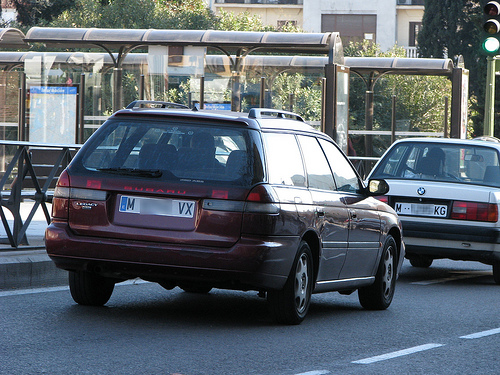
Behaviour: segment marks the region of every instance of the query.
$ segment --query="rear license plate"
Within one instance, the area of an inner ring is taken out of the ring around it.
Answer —
[[[447,206],[445,205],[428,204],[410,203],[395,203],[395,209],[396,213],[403,215],[427,216],[438,217],[447,217]]]
[[[130,196],[119,196],[119,212],[146,215],[153,215],[177,217],[188,218],[193,218],[195,209],[196,202],[187,200],[166,199],[150,198]]]

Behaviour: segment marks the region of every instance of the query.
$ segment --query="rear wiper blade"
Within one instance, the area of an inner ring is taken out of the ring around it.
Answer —
[[[141,176],[157,178],[162,176],[162,171],[157,169],[155,170],[138,169],[130,168],[98,168],[99,171],[107,172],[111,173],[124,174],[136,176]]]

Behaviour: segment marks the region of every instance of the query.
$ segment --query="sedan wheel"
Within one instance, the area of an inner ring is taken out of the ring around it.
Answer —
[[[273,317],[280,323],[287,324],[298,324],[302,322],[306,315],[309,308],[311,298],[313,282],[313,270],[312,255],[309,247],[307,243],[302,241],[299,250],[290,274],[284,288],[278,291],[268,291],[268,300]]]
[[[392,236],[388,236],[383,251],[374,283],[370,286],[359,289],[358,293],[359,301],[364,308],[372,310],[382,310],[387,308],[391,304],[393,297],[395,288],[396,276],[396,252],[397,248],[396,243]]]

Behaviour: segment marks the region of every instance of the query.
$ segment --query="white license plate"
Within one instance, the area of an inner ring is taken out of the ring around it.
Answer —
[[[169,216],[187,218],[193,218],[195,209],[195,201],[171,199],[163,199],[127,196],[119,196],[119,212],[128,213],[147,215],[152,215]]]
[[[440,217],[447,217],[447,206],[445,205],[428,204],[410,203],[395,203],[395,209],[396,213],[403,215],[427,216]]]

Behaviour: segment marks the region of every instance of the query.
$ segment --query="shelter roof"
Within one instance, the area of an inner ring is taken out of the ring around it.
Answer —
[[[13,28],[5,28],[0,30],[0,47],[3,48],[14,49],[27,48],[29,47],[24,40],[25,36],[23,32],[17,29]]]
[[[53,46],[64,47],[89,48],[100,46],[110,50],[117,49],[131,50],[139,46],[156,45],[178,45],[207,46],[226,50],[236,48],[286,50],[293,53],[329,54],[334,49],[341,45],[339,33],[297,33],[275,32],[251,32],[207,30],[182,30],[128,29],[71,28],[59,28],[33,27],[27,32],[25,40],[28,44],[38,42]],[[335,53],[343,55],[343,51],[336,50]]]

